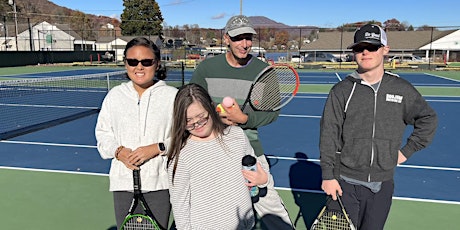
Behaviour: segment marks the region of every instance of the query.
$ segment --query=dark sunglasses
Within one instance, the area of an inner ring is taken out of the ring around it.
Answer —
[[[253,37],[253,35],[251,34],[247,35],[249,34],[240,34],[242,35],[238,35],[234,37],[229,36],[231,41],[234,42],[240,41],[246,39],[244,40],[252,41]]]
[[[139,62],[140,63],[145,67],[149,67],[157,63],[155,59],[144,59],[140,60],[134,59],[125,59],[128,65],[133,67],[138,66]]]
[[[364,46],[356,46],[352,48],[353,52],[358,53],[360,53],[364,51],[365,50],[369,51],[370,52],[374,52],[378,50],[382,47],[384,46],[380,45],[366,45]]]

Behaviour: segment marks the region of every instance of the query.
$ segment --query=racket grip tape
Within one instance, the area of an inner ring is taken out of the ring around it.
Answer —
[[[133,170],[133,176],[134,190],[135,192],[138,191],[140,192],[141,188],[140,174],[140,170]]]

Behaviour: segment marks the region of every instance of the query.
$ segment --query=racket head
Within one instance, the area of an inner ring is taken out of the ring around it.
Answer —
[[[349,222],[348,222],[343,213],[338,211],[332,210],[325,210],[322,214],[322,215],[317,218],[313,224],[310,229],[313,230],[329,230],[333,229],[342,230],[351,230]]]
[[[338,201],[333,201],[331,197],[329,197],[327,202],[312,225],[310,229],[313,230],[328,230],[332,229],[343,230],[356,230],[353,224],[349,218],[341,201],[339,196],[337,196]],[[330,203],[335,202],[339,203],[340,208],[331,208]]]
[[[128,214],[125,219],[120,229],[123,230],[161,230],[161,229],[157,223],[150,216],[141,214]]]
[[[152,212],[149,207],[141,191],[140,170],[133,170],[133,187],[134,191],[133,195],[133,199],[127,215],[124,220],[120,228],[120,229],[125,230],[163,230],[158,224],[155,219]],[[141,204],[144,214],[139,213],[135,213],[137,207],[139,203]]]
[[[291,101],[297,93],[300,85],[300,80],[297,71],[292,66],[285,64],[273,64],[263,69],[258,75],[252,84],[248,98],[248,102],[255,110],[262,111],[275,111],[279,110]]]

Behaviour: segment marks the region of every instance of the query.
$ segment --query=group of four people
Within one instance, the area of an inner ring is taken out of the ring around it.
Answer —
[[[249,106],[243,109],[239,106],[245,101],[251,84],[258,73],[268,65],[250,54],[253,36],[257,34],[248,18],[242,15],[231,17],[225,28],[224,41],[228,49],[226,53],[203,61],[197,67],[189,84],[177,89],[164,83],[165,70],[160,61],[160,50],[152,41],[141,37],[131,40],[124,50],[124,61],[129,81],[110,90],[103,102],[95,130],[98,150],[103,159],[112,159],[110,171],[110,189],[113,193],[116,222],[118,227],[122,224],[132,199],[132,170],[141,168],[142,191],[160,226],[164,229],[168,228],[171,208],[174,216],[175,229],[250,229],[254,227],[257,213],[264,229],[294,229],[288,213],[274,186],[274,181],[258,135],[258,128],[270,124],[277,119],[279,112],[267,112],[255,111]],[[321,188],[330,196],[341,195],[353,222],[361,229],[382,229],[388,215],[393,189],[393,174],[396,164],[403,162],[415,152],[426,146],[432,139],[436,125],[436,115],[423,98],[410,84],[394,75],[383,71],[383,58],[388,51],[385,32],[375,25],[366,25],[355,33],[355,43],[350,47],[355,53],[359,69],[332,88],[326,103],[321,123],[320,146],[323,183]],[[241,161],[246,154],[257,158],[257,171],[242,170]],[[232,96],[234,105],[223,113],[216,112],[216,105],[226,96]],[[409,124],[414,125],[415,129],[405,145],[400,149],[404,127]],[[251,197],[248,189],[256,185],[261,189],[256,200]],[[368,220],[367,212],[374,218]]]

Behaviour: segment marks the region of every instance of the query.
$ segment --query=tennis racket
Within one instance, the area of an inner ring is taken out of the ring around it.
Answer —
[[[351,220],[350,220],[341,200],[340,196],[337,193],[337,201],[334,201],[330,196],[325,206],[322,209],[318,216],[315,220],[310,229],[311,230],[356,230],[356,229]],[[336,203],[338,203],[340,207],[337,207]],[[334,205],[335,202],[335,206]]]
[[[250,88],[247,98],[242,107],[243,110],[248,103],[253,108],[258,111],[275,111],[279,110],[291,101],[298,91],[300,84],[298,73],[294,68],[286,64],[273,64],[263,69],[254,80]]]
[[[121,227],[121,230],[161,230],[154,217],[141,191],[140,170],[133,170],[134,189],[134,193],[132,202],[127,215]],[[135,213],[136,208],[139,202],[143,208],[144,212],[143,214],[139,213]]]

